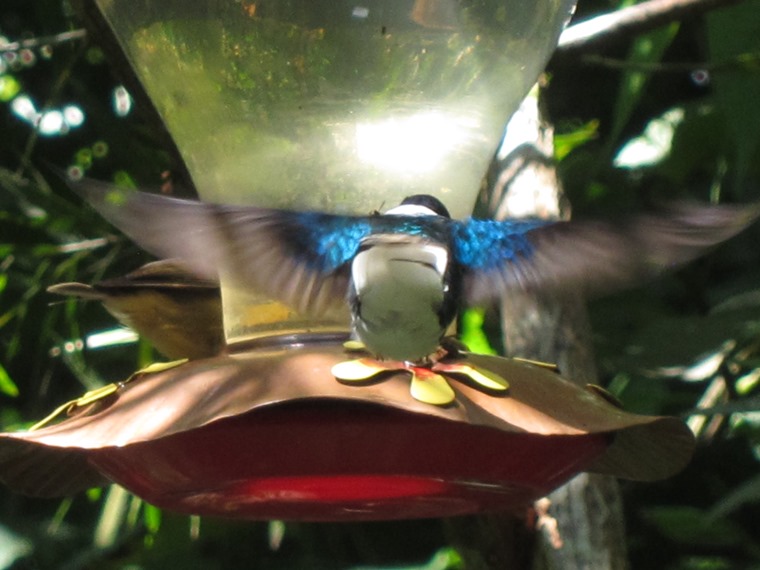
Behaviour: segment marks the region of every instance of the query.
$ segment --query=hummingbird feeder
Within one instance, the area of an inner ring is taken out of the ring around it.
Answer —
[[[309,319],[253,291],[238,291],[220,275],[226,349],[221,353],[148,370],[64,406],[67,418],[27,432],[0,434],[0,480],[19,491],[40,496],[64,495],[112,480],[155,505],[179,512],[236,518],[332,521],[435,517],[511,509],[531,503],[585,469],[643,481],[670,476],[690,459],[693,436],[679,419],[628,414],[591,390],[574,385],[545,367],[517,360],[455,352],[426,369],[364,359],[344,348],[349,323]],[[132,90],[142,89],[173,139],[201,198],[212,202],[362,214],[420,191],[437,196],[457,218],[471,213],[483,174],[500,141],[505,123],[537,78],[572,11],[576,0],[390,0],[378,1],[187,0],[77,0],[78,7],[133,76]]]
[[[692,454],[693,438],[687,427],[676,418],[639,416],[622,411],[592,390],[585,390],[534,364],[490,356],[466,355],[465,361],[509,380],[509,395],[488,394],[468,381],[451,381],[456,401],[448,406],[429,405],[411,396],[404,372],[393,372],[383,381],[360,387],[335,381],[331,368],[346,358],[340,345],[309,343],[295,347],[258,346],[242,354],[190,361],[156,372],[139,373],[104,397],[71,403],[68,419],[38,430],[0,435],[0,478],[14,489],[34,495],[58,496],[111,480],[158,506],[178,512],[235,518],[334,521],[437,517],[506,510],[525,506],[585,470],[645,481],[667,477],[683,467]]]

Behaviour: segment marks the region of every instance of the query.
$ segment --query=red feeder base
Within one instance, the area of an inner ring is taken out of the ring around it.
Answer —
[[[113,480],[153,504],[177,512],[232,518],[337,521],[440,517],[520,508],[551,491],[583,470],[648,481],[670,476],[688,462],[695,442],[689,429],[677,418],[637,416],[619,409],[593,391],[582,389],[543,368],[508,359],[466,354],[466,363],[508,380],[509,390],[491,393],[462,379],[446,378],[456,396],[450,405],[433,406],[415,399],[410,392],[410,375],[405,369],[359,385],[337,382],[331,370],[346,358],[342,346],[323,345],[267,350],[193,361],[158,371],[139,374],[104,398],[75,408],[71,417],[35,431],[0,434],[0,479],[19,491],[38,496],[60,496]]]
[[[150,502],[167,509],[188,513],[239,518],[327,521],[438,517],[517,508],[545,494],[591,463],[608,447],[609,437],[603,434],[552,436],[507,432],[366,404],[314,401],[272,406],[175,435],[122,447],[104,448],[90,455],[90,463],[109,477]]]

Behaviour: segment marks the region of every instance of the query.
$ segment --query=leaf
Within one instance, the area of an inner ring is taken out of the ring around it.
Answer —
[[[736,150],[736,166],[737,172],[736,187],[740,188],[749,171],[760,140],[760,110],[758,106],[757,95],[760,91],[760,73],[755,69],[737,69],[733,65],[722,69],[715,69],[713,81],[717,97],[729,128],[733,133]],[[747,0],[736,5],[709,12],[706,19],[711,62],[718,63],[733,60],[741,61],[750,52],[760,51],[760,0]]]
[[[683,104],[684,117],[675,130],[669,155],[664,161],[657,166],[657,173],[668,178],[675,185],[688,185],[690,180],[700,176],[707,180],[716,177],[716,167],[721,161],[721,157],[725,156],[729,144],[725,122],[713,95]]]
[[[160,528],[162,519],[162,510],[155,506],[145,503],[143,506],[143,519],[146,529],[149,533],[154,534],[158,532]]]
[[[599,122],[596,118],[581,125],[569,132],[555,133],[554,140],[554,155],[556,160],[560,161],[575,149],[596,138],[597,138],[599,129]]]
[[[685,113],[683,108],[676,107],[653,119],[646,126],[643,133],[628,141],[618,152],[614,160],[614,166],[621,168],[637,169],[653,166],[661,162],[670,155],[675,132],[684,119]]]
[[[649,80],[650,72],[635,70],[629,70],[624,72],[619,88],[613,115],[613,122],[609,139],[610,143],[614,145],[627,124],[634,110],[638,104]],[[631,49],[628,60],[632,65],[637,64],[658,62],[672,41],[679,29],[679,23],[674,23],[668,26],[637,38]]]
[[[497,354],[496,350],[492,347],[483,328],[485,314],[485,310],[481,308],[470,308],[462,313],[459,322],[460,331],[459,336],[461,341],[467,346],[470,351],[481,354],[489,354],[493,355]]]
[[[4,367],[0,363],[0,392],[8,396],[12,397],[16,397],[19,395],[19,391],[16,385],[12,380]]]
[[[744,534],[739,526],[731,520],[713,517],[710,513],[696,507],[686,506],[665,506],[646,509],[641,513],[644,519],[657,528],[660,534],[674,542],[683,545],[694,545],[702,548],[715,547],[734,547],[740,545],[744,540]]]
[[[0,102],[6,103],[11,101],[19,92],[21,90],[21,86],[14,76],[9,74],[0,75]]]
[[[421,565],[385,566],[362,566],[354,567],[350,570],[459,570],[464,567],[464,562],[460,554],[453,548],[447,547],[437,551],[428,562]]]
[[[750,503],[755,504],[760,504],[760,474],[745,482],[737,488],[722,498],[713,508],[709,513],[709,516],[715,518],[725,517],[734,511]]]

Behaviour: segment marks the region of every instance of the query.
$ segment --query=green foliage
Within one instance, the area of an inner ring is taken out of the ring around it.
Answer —
[[[554,154],[557,160],[560,161],[577,148],[588,142],[598,137],[599,121],[595,119],[587,122],[570,131],[555,134],[554,141]]]
[[[760,111],[757,107],[757,98],[753,94],[760,92],[760,76],[756,64],[745,69],[737,68],[716,72],[714,80],[717,98],[723,111],[730,130],[734,148],[736,166],[734,175],[736,192],[741,193],[743,188],[749,181],[750,170],[759,150],[758,143],[758,132],[760,132]],[[729,9],[716,11],[707,17],[709,45],[713,61],[724,61],[749,55],[754,52],[755,58],[760,50],[760,21],[757,17],[760,4],[757,0],[749,0]]]
[[[643,518],[658,529],[664,536],[675,543],[694,546],[738,548],[742,542],[742,533],[740,528],[737,524],[725,519],[718,519],[695,507],[684,506],[674,507],[664,506],[646,509],[642,513]]]
[[[483,329],[485,310],[481,308],[469,308],[460,315],[458,324],[460,340],[467,346],[470,351],[481,354],[497,354],[497,352],[491,345]]]
[[[609,140],[610,144],[617,144],[619,139],[641,99],[649,82],[650,73],[637,69],[637,65],[660,61],[666,50],[673,40],[679,28],[679,24],[675,23],[637,38],[633,43],[627,61],[631,66],[624,70],[620,82],[613,114],[613,118]]]
[[[760,308],[757,291],[760,262],[757,251],[758,228],[753,229],[680,273],[663,278],[649,287],[593,302],[591,313],[600,370],[610,389],[630,410],[652,414],[681,414],[701,441],[694,464],[674,479],[647,487],[626,486],[633,568],[728,568],[753,567],[760,563],[757,527],[749,522],[759,514],[757,469],[760,458],[760,411],[759,385]],[[760,50],[756,1],[713,12],[706,18],[708,43],[697,28],[664,29],[636,40],[625,60],[607,68],[606,74],[620,74],[616,100],[598,98],[594,116],[577,116],[575,124],[599,118],[598,138],[576,148],[560,164],[576,214],[618,211],[676,197],[733,202],[758,200],[760,116],[754,93],[760,92],[758,69],[741,62],[754,60]],[[691,70],[683,65],[687,60],[698,61]],[[619,167],[609,163],[613,154],[618,156]],[[596,58],[597,65],[609,63],[609,58]],[[562,75],[555,71],[552,90]]]
[[[19,395],[18,388],[2,365],[0,365],[0,392],[6,395],[11,397],[15,397]]]

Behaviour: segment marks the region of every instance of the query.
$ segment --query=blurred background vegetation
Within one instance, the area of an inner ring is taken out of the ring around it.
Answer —
[[[157,357],[145,342],[110,343],[95,349],[82,340],[115,328],[114,320],[96,303],[62,302],[45,292],[46,286],[65,281],[91,282],[123,274],[150,260],[66,190],[55,169],[81,169],[87,176],[139,186],[161,186],[169,172],[180,172],[159,127],[131,99],[98,46],[78,32],[82,25],[65,0],[4,0],[0,6],[0,388],[0,420],[4,431],[27,427],[62,402],[106,382],[118,380]],[[601,380],[632,412],[682,415],[697,433],[701,444],[691,466],[675,478],[656,484],[623,483],[632,568],[716,569],[760,568],[760,387],[760,227],[755,227],[698,262],[651,285],[593,302],[590,308]],[[712,202],[744,202],[760,200],[760,1],[749,0],[666,26],[632,39],[602,43],[591,51],[556,54],[545,75],[545,103],[556,128],[556,155],[574,215],[609,216],[669,199],[689,197]],[[63,500],[33,500],[0,488],[0,568],[8,568],[290,568],[460,568],[444,520],[342,525],[234,523],[176,516],[151,508],[113,488]],[[579,18],[620,7],[630,2],[580,0]]]

